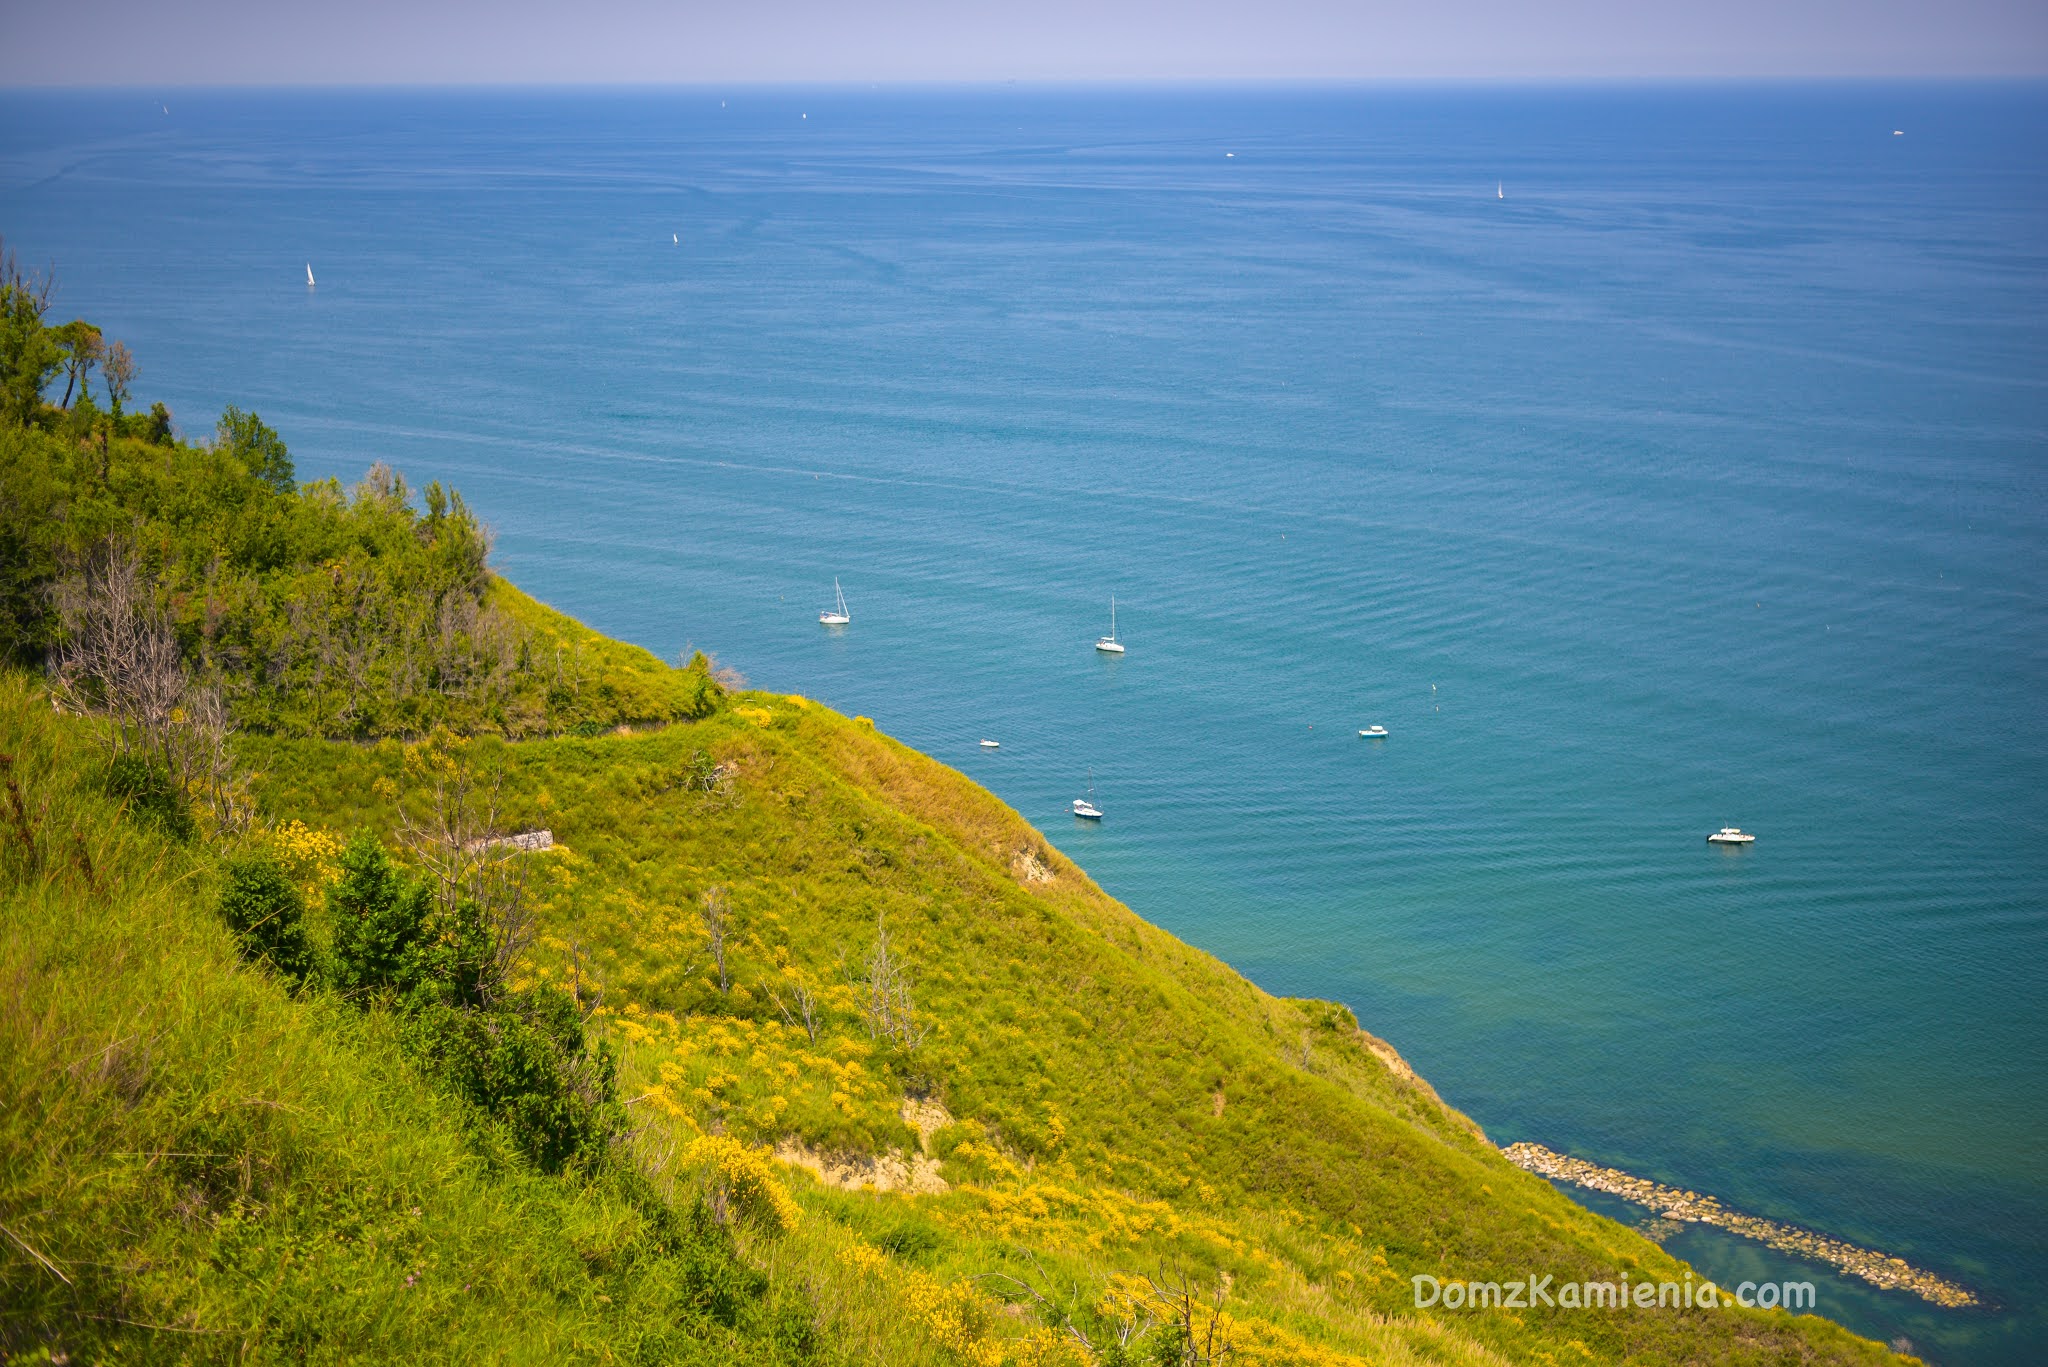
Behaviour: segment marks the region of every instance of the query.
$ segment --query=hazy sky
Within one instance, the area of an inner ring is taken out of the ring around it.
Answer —
[[[7,0],[0,22],[0,80],[10,84],[403,83],[1429,77],[2048,75],[2048,0],[1336,0],[575,0],[361,0],[351,4],[276,0]]]

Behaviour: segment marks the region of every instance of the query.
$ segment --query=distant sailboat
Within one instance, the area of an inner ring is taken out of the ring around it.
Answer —
[[[1504,200],[1504,182],[1497,182],[1497,199]]]
[[[1107,636],[1099,638],[1094,647],[1101,652],[1119,654],[1125,653],[1125,647],[1118,641],[1116,633],[1115,600],[1111,598],[1111,632]]]
[[[1089,771],[1089,788],[1087,798],[1076,798],[1072,804],[1073,813],[1078,818],[1097,821],[1103,819],[1103,813],[1095,804],[1095,787],[1093,782],[1092,767]]]
[[[306,283],[309,288],[315,287],[315,278],[309,263],[306,264]]]
[[[672,234],[672,242],[679,245],[679,233]]]
[[[820,612],[819,617],[821,624],[832,626],[841,626],[849,624],[851,619],[844,596],[838,581],[835,576],[835,608]]]

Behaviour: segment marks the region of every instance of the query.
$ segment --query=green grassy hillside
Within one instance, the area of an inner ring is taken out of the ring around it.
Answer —
[[[634,1161],[593,1177],[545,1177],[475,1132],[402,1047],[394,1013],[357,1010],[244,965],[211,908],[220,868],[212,850],[177,843],[102,796],[92,721],[55,715],[37,686],[15,677],[0,695],[0,729],[32,835],[7,846],[4,1191],[10,1333],[143,1356],[404,1356],[424,1350],[487,1359],[781,1355],[868,1362],[1087,1361],[1063,1322],[1106,1346],[1123,1322],[1163,1316],[1152,1282],[1190,1283],[1201,1310],[1225,1287],[1223,1331],[1240,1361],[1875,1361],[1882,1352],[1819,1320],[1741,1311],[1435,1314],[1407,1309],[1409,1276],[1677,1279],[1683,1272],[1654,1246],[1504,1163],[1464,1119],[1385,1063],[1340,1006],[1274,999],[1113,903],[1015,814],[967,780],[858,723],[797,699],[743,693],[709,719],[638,735],[520,743],[443,741],[440,754],[481,772],[502,767],[504,828],[549,827],[556,847],[524,855],[540,932],[520,971],[605,989],[596,1027],[622,1044]],[[418,793],[419,746],[242,737],[274,843],[322,850],[321,831],[393,831]],[[753,1222],[692,1226],[691,1196],[718,1177],[690,1147],[705,1133],[835,1157],[857,1177],[930,1189],[850,1192],[789,1163],[775,1170],[800,1212],[788,1233]],[[873,1037],[860,1006],[879,922],[911,977],[916,1047]],[[715,886],[730,906],[726,990],[708,957],[700,907]],[[906,1095],[933,1105],[924,1136],[905,1119]],[[800,988],[813,997],[816,1039],[794,1017]],[[862,1168],[892,1148],[933,1162]]]

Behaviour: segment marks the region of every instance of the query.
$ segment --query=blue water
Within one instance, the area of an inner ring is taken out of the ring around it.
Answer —
[[[61,281],[60,307],[124,337],[189,434],[233,400],[282,429],[304,475],[356,477],[373,458],[456,483],[498,530],[497,563],[522,585],[604,630],[672,655],[694,642],[771,688],[816,695],[971,773],[1025,813],[1130,906],[1280,992],[1342,998],[1500,1142],[1525,1137],[1909,1257],[1988,1292],[1998,1309],[1960,1315],[1822,1275],[1824,1312],[1946,1363],[2024,1363],[2048,1340],[2048,526],[2048,88],[1710,86],[1597,90],[945,91],[0,95],[0,233]],[[1741,1241],[1692,1230],[1672,1245],[1712,1276],[1815,1273]],[[1064,814],[1092,772],[1107,821],[1087,828]],[[854,609],[850,630],[817,626],[837,575]],[[1113,593],[1128,656],[1096,655]],[[1762,833],[1740,852],[1701,839],[1729,821]]]

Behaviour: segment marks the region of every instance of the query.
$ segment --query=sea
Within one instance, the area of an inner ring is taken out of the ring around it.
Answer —
[[[93,319],[139,358],[137,390],[199,439],[232,403],[283,434],[303,478],[359,479],[373,461],[455,485],[495,530],[497,567],[557,608],[667,656],[703,648],[753,681],[855,713],[989,786],[1131,908],[1279,993],[1342,1000],[1500,1144],[1525,1139],[1903,1257],[1978,1290],[1987,1306],[1953,1313],[1699,1226],[1667,1244],[1715,1280],[1812,1279],[1822,1314],[1942,1364],[2028,1364],[2048,1351],[2048,85],[1842,84],[811,87],[0,93],[0,236],[26,267],[55,276],[55,316]],[[1742,849],[1704,841],[1731,823],[1758,836]],[[820,627],[838,581],[852,624]],[[1069,804],[1092,790],[1106,818],[1079,823]],[[1121,657],[1097,652],[1114,602]],[[1575,1192],[1630,1222],[1645,1211]]]

